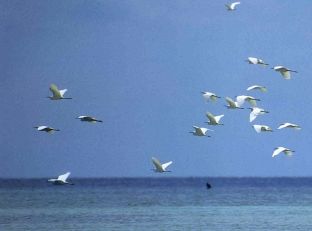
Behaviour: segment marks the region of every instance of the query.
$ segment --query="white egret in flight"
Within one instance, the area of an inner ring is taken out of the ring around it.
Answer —
[[[161,164],[159,160],[154,157],[152,157],[152,161],[155,167],[154,171],[157,172],[161,173],[166,172],[171,172],[165,169],[174,162],[171,161],[167,162],[168,163]]]
[[[246,61],[250,64],[257,64],[266,66],[270,64],[265,63],[263,60],[262,60],[258,58],[252,57],[248,57]]]
[[[189,132],[191,133],[195,136],[204,136],[211,137],[208,135],[207,134],[208,131],[214,131],[212,130],[207,128],[203,128],[195,126],[192,127],[196,130],[194,131]]]
[[[79,119],[83,122],[89,122],[93,123],[100,122],[104,122],[101,120],[99,120],[93,117],[89,116],[80,116],[75,119]]]
[[[273,152],[272,157],[274,157],[278,155],[283,152],[284,154],[288,156],[292,156],[292,155],[295,151],[292,150],[288,148],[282,147],[278,147],[276,148],[275,148]]]
[[[57,129],[47,126],[36,126],[33,128],[35,128],[39,131],[43,131],[49,133],[53,133],[55,131],[59,131],[61,130]]]
[[[68,172],[64,174],[57,177],[59,178],[55,179],[49,179],[48,182],[52,182],[53,184],[60,185],[68,184],[70,183],[66,181],[69,176],[69,175],[72,173]]]
[[[263,86],[259,85],[253,85],[251,86],[246,89],[247,91],[254,90],[260,90],[262,92],[267,92],[267,88]]]
[[[300,130],[301,128],[299,125],[287,122],[286,123],[280,124],[281,125],[277,128],[279,129],[288,128],[297,129],[295,130]]]
[[[298,73],[297,71],[291,70],[283,66],[276,66],[271,69],[274,69],[276,71],[280,72],[284,79],[291,79],[291,72]]]
[[[221,97],[216,95],[215,93],[209,92],[205,91],[207,92],[202,92],[202,95],[204,99],[208,102],[209,101],[215,102],[218,98],[222,98]]]

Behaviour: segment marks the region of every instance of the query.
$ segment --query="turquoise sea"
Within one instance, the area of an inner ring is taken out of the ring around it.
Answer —
[[[224,231],[231,230],[298,230],[312,230],[312,178],[174,178],[163,177],[159,178],[126,178],[70,179],[76,185],[56,186],[47,183],[45,179],[25,180],[0,179],[0,231],[35,230],[92,230],[96,231],[105,230],[216,230]],[[206,188],[207,181],[213,186],[210,190]]]

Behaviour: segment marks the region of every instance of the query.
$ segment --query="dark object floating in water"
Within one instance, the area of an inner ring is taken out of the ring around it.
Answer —
[[[206,185],[207,189],[213,188],[212,187],[207,181]]]

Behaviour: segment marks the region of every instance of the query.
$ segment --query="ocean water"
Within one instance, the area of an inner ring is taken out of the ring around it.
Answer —
[[[49,230],[137,230],[230,230],[298,230],[312,230],[312,178],[174,178],[163,177],[159,178],[114,178],[92,179],[70,179],[76,185],[56,186],[48,184],[45,179],[27,180],[0,180],[0,231],[31,230],[37,230],[42,231]],[[206,181],[212,185],[211,189],[206,189]]]

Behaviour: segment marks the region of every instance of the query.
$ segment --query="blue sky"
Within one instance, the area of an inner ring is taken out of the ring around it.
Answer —
[[[236,11],[228,12],[224,7],[225,2],[216,0],[200,1],[163,1],[81,1],[7,1],[1,0],[0,33],[1,102],[0,177],[48,177],[71,171],[73,177],[155,176],[150,159],[153,155],[163,161],[173,160],[172,171],[166,176],[312,176],[312,156],[310,152],[311,136],[311,82],[310,78],[312,29],[311,1],[242,1]],[[249,110],[229,111],[224,106],[224,98],[213,104],[205,102],[201,96],[200,91],[212,91],[223,97],[248,94],[262,99],[258,105],[271,112],[249,123]],[[224,126],[215,127],[211,138],[195,137],[188,133],[194,125],[207,127],[205,115],[207,111],[217,114],[225,114],[223,120]],[[249,56],[262,58],[272,66],[283,65],[298,71],[291,80],[283,80],[280,74],[270,69],[248,64],[244,61]],[[276,129],[279,124],[287,121],[299,124],[304,128],[300,131],[284,130],[271,133],[258,134],[252,129],[251,124],[266,124]],[[52,83],[68,89],[67,96],[74,100],[52,101],[44,97],[51,95],[48,86]],[[296,151],[292,158],[281,155],[273,159],[272,152],[276,146],[286,146]],[[103,120],[101,124],[82,123],[74,118],[80,115],[91,115]],[[32,126],[48,125],[62,130],[52,135],[38,132]],[[268,93],[246,92],[245,88],[254,84],[266,85]]]

